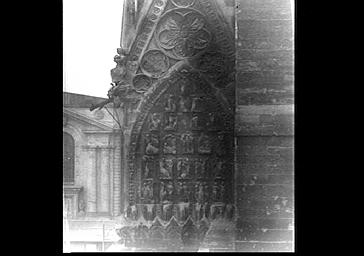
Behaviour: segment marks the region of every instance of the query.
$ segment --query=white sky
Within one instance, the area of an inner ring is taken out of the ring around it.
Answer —
[[[113,61],[113,57],[117,54],[116,50],[120,45],[120,41],[122,18],[123,0],[63,0],[63,61],[64,65],[63,88],[64,91],[88,95],[103,97],[107,97],[107,92],[111,85],[110,71],[117,64]]]

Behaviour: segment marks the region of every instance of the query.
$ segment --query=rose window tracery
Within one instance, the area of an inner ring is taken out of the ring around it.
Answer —
[[[167,54],[174,58],[180,59],[194,56],[199,52],[207,48],[211,40],[211,33],[209,32],[208,25],[204,17],[196,11],[191,9],[179,9],[168,12],[163,16],[158,25],[156,31],[156,38],[161,48],[165,50]]]

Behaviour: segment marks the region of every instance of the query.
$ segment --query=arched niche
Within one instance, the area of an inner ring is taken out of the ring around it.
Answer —
[[[73,137],[69,133],[65,132],[63,132],[63,183],[68,184],[74,184],[75,176],[75,143]]]
[[[63,133],[66,133],[73,137],[74,143],[74,180],[73,184],[76,185],[80,185],[81,183],[80,177],[81,173],[81,163],[80,165],[82,150],[82,146],[85,145],[85,141],[86,141],[84,134],[77,128],[68,123],[67,124],[67,125],[63,127]]]
[[[181,205],[188,205],[187,208],[193,208],[197,205],[227,205],[233,203],[233,162],[234,158],[233,139],[234,121],[232,107],[218,88],[214,87],[198,72],[185,63],[177,67],[157,83],[148,93],[137,109],[138,114],[131,132],[128,159],[129,183],[129,205],[146,205],[155,204],[162,212],[166,205],[177,205],[177,211],[181,211]],[[174,210],[172,215],[186,219],[186,214],[178,214]],[[213,215],[211,207],[205,209],[207,215]],[[184,209],[187,215],[191,215],[191,211]],[[164,214],[160,212],[162,219]]]

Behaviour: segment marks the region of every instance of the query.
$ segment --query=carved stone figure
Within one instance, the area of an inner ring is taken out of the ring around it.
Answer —
[[[206,160],[204,159],[199,158],[195,160],[195,171],[198,178],[203,178],[205,175],[206,168],[205,170],[206,164]]]
[[[142,187],[141,195],[143,199],[148,200],[153,200],[153,185],[152,181],[151,181],[147,180],[149,181],[144,181]]]
[[[113,102],[115,108],[119,108],[126,103],[135,103],[139,101],[141,97],[141,93],[135,90],[135,88],[131,84],[130,78],[128,77],[127,68],[126,69],[127,63],[127,56],[126,51],[121,48],[118,48],[118,54],[114,58],[114,62],[116,62],[116,67],[111,70],[112,86],[108,92],[108,99],[100,103],[96,104],[92,104],[90,108],[90,112],[97,108],[101,109],[107,104]]]
[[[211,144],[209,136],[206,136],[208,135],[202,133],[199,138],[198,141],[198,152],[201,153],[211,153]]]
[[[146,154],[158,154],[159,152],[159,140],[157,135],[151,134],[147,136],[146,137],[146,142],[147,140],[145,151]]]
[[[170,114],[166,116],[165,124],[165,128],[163,129],[168,130],[175,130],[177,126],[177,116],[172,114]]]
[[[214,173],[216,178],[221,178],[223,177],[224,167],[224,161],[223,161],[220,159],[216,161],[216,165],[215,169],[213,173]]]
[[[168,96],[165,107],[165,111],[170,112],[175,112],[176,110],[176,104],[175,100],[174,95],[170,94],[172,95],[168,95]]]
[[[179,196],[183,195],[183,183],[184,182],[180,181],[176,183],[176,192],[178,197],[181,197]]]
[[[91,104],[90,108],[89,108],[91,112],[97,108],[100,110],[106,105],[109,103],[113,103],[115,108],[118,108],[124,105],[124,103],[137,103],[140,99],[142,95],[142,94],[136,91],[133,86],[132,86],[126,81],[120,81],[117,83],[111,83],[112,87],[109,90],[107,96],[108,94],[108,99],[96,104]]]
[[[112,82],[116,84],[123,80],[125,80],[126,72],[126,53],[120,49],[121,50],[119,55],[115,55],[114,57],[114,61],[117,65],[116,67],[111,70],[111,72]]]
[[[179,201],[186,202],[189,200],[190,189],[189,191],[187,182],[183,181],[180,181],[176,183],[176,191]]]
[[[100,110],[106,105],[109,103],[113,103],[115,108],[120,108],[118,107],[124,106],[124,103],[130,104],[128,103],[134,104],[138,102],[142,96],[142,93],[136,91],[134,87],[133,86],[129,84],[127,80],[123,80],[113,83],[111,83],[112,87],[109,90],[107,96],[108,94],[108,99],[104,100],[104,101],[97,104],[92,104],[90,108],[90,112],[96,109],[97,108]]]
[[[204,195],[205,197],[204,190],[204,184],[202,182],[198,182],[195,186],[195,198],[198,203],[203,203],[204,201]]]
[[[159,163],[160,163],[160,178],[164,179],[168,179],[172,178],[172,177],[173,159],[168,159],[162,158]]]
[[[180,118],[179,124],[179,128],[182,130],[189,130],[191,127],[191,121],[189,117],[185,115],[182,115]]]
[[[194,114],[192,118],[192,129],[195,130],[200,130],[202,128],[200,124],[200,118],[198,114]]]
[[[172,200],[173,186],[172,182],[161,182],[160,197],[160,201],[163,203],[170,202]]]
[[[154,163],[151,157],[145,156],[143,157],[144,165],[144,178],[149,179],[147,178],[152,178],[153,176],[154,171],[155,173],[155,168]]]
[[[179,80],[178,84],[180,88],[180,91],[181,95],[185,95],[184,96],[188,94],[188,81],[184,79],[180,79],[182,80]]]
[[[174,135],[170,134],[168,135],[166,135],[163,140],[164,141],[163,148],[163,152],[165,153],[176,154],[176,137]]]
[[[224,192],[225,194],[224,182],[222,181],[215,181],[212,190],[212,197],[213,201],[218,202],[223,200]]]
[[[210,177],[218,178],[222,178],[223,173],[224,165],[225,162],[221,159],[219,158],[213,157],[208,161],[209,163],[209,167]]]
[[[209,113],[208,114],[208,121],[207,125],[209,130],[217,130],[219,127],[219,121],[220,117],[219,117],[218,113],[211,112]]]
[[[193,135],[189,133],[186,133],[181,135],[182,147],[182,152],[185,153],[193,153],[194,149],[193,140]]]
[[[192,109],[190,109],[194,112],[201,112],[203,110],[202,107],[202,98],[200,97],[194,97],[192,100]]]
[[[178,177],[183,179],[188,177],[190,174],[190,163],[188,159],[189,158],[182,158],[178,159],[177,167]]]
[[[166,190],[165,186],[163,182],[161,182],[160,193],[160,202],[162,202],[166,200],[167,191]]]
[[[227,151],[226,147],[225,136],[222,134],[218,134],[217,138],[216,149],[216,154],[222,156],[220,155],[225,155],[226,153],[226,149]]]
[[[182,97],[181,95],[179,103],[179,110],[182,112],[189,112],[190,110],[190,98]]]
[[[158,131],[160,127],[161,119],[161,114],[158,113],[154,113],[150,115],[149,125],[149,129],[152,131]]]
[[[184,97],[188,97],[195,92],[195,83],[190,80],[186,78],[182,78],[184,79],[180,79],[177,83],[177,85],[179,88],[180,95]],[[191,102],[188,103],[191,104]]]

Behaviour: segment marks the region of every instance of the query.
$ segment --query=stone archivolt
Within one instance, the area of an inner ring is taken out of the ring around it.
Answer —
[[[225,164],[233,161],[233,147],[230,141],[233,137],[233,128],[228,121],[231,117],[231,113],[220,103],[225,101],[222,94],[217,98],[218,91],[186,66],[182,66],[169,76],[161,80],[155,91],[144,101],[139,106],[140,113],[135,122],[132,132],[133,144],[140,145],[134,148],[142,150],[129,151],[130,182],[129,189],[129,206],[127,210],[127,217],[138,223],[141,219],[151,223],[157,219],[163,222],[169,222],[173,217],[180,227],[175,229],[151,228],[144,232],[151,240],[155,236],[174,238],[176,245],[187,248],[185,243],[197,246],[208,229],[208,225],[202,226],[201,221],[206,220],[210,221],[221,218],[233,220],[234,212],[232,186],[233,165]],[[194,107],[181,107],[180,101],[182,93],[184,98],[200,100],[195,101]],[[198,124],[201,129],[194,129],[193,118],[197,114],[201,120]],[[188,219],[195,223],[193,227],[185,228],[183,223]],[[187,230],[184,234],[181,230]]]

